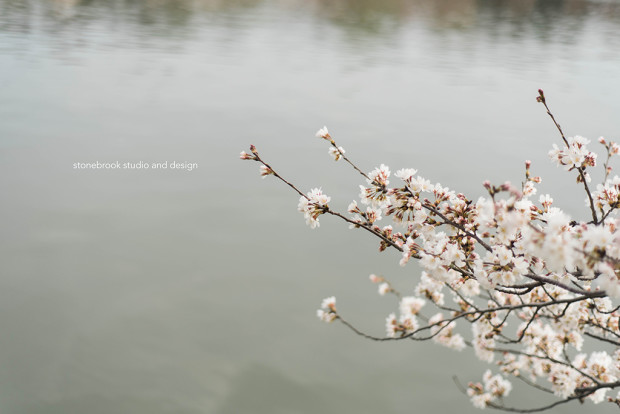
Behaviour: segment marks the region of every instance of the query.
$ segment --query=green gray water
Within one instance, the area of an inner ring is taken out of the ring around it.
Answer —
[[[337,208],[344,209],[357,193],[358,176],[329,158],[325,144],[313,136],[325,124],[352,158],[367,170],[382,162],[396,168],[415,167],[426,177],[472,195],[480,195],[483,179],[520,181],[525,159],[533,160],[533,171],[546,177],[542,190],[550,192],[573,214],[587,214],[573,181],[546,161],[546,153],[557,136],[541,107],[535,103],[536,90],[542,86],[568,135],[619,137],[620,119],[620,4],[612,1],[334,0],[142,0],[0,0],[0,211],[3,223],[0,241],[0,412],[5,413],[209,413],[220,414],[476,412],[450,379],[479,380],[487,366],[477,363],[469,350],[461,354],[426,344],[379,344],[367,342],[336,325],[321,325],[314,313],[324,296],[337,295],[339,310],[369,332],[382,334],[384,317],[396,307],[392,299],[379,297],[367,274],[383,273],[405,292],[413,288],[418,273],[414,267],[400,268],[395,253],[378,254],[376,241],[326,217],[319,230],[310,230],[296,211],[297,197],[279,182],[259,179],[257,166],[237,160],[239,152],[254,142],[269,161],[304,190],[321,185]],[[74,162],[193,162],[198,169],[79,171],[72,168]],[[513,404],[534,404],[540,401],[528,390],[507,401]],[[584,408],[573,406],[556,412],[577,413]]]

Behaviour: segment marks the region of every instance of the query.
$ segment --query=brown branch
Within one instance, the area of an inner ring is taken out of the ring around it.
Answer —
[[[521,413],[531,413],[545,411],[562,404],[567,403],[574,400],[583,398],[588,395],[582,396],[575,396],[569,397],[563,400],[560,400],[545,406],[529,409],[520,409],[511,407],[507,407],[493,403],[489,403],[487,404],[489,407],[503,411]],[[593,390],[590,394],[594,392]]]
[[[333,137],[330,142],[333,147],[337,150],[342,158],[353,168],[364,177],[369,181],[371,181],[367,174],[365,173],[359,168],[351,161],[344,154],[338,147],[334,140],[333,141]]]
[[[405,336],[397,337],[378,337],[364,333],[358,329],[353,325],[349,322],[344,319],[339,315],[337,315],[336,318],[338,320],[358,335],[370,340],[382,342],[380,341],[391,341],[405,339]]]
[[[554,392],[551,390],[536,383],[531,381],[525,377],[521,375],[515,375],[516,379],[517,378],[528,385],[532,387],[547,393],[553,394]]]
[[[596,335],[593,334],[588,332],[584,332],[584,335],[588,336],[595,339],[613,344],[613,345],[620,346],[620,342],[616,341],[603,337]]]
[[[600,383],[597,379],[577,368],[569,362],[562,361],[551,357],[547,355],[543,356],[520,351],[512,349],[494,348],[487,348],[493,352],[504,353],[508,353],[516,355],[526,356],[526,357],[539,359],[544,360],[571,368],[583,376],[589,379],[595,383],[595,384],[600,385]]]
[[[524,275],[524,276],[530,279],[545,283],[551,284],[557,286],[566,290],[570,292],[592,298],[599,297],[606,297],[607,293],[604,291],[598,291],[592,292],[581,290],[576,289],[557,281],[537,275],[532,273]]]
[[[575,389],[575,395],[568,397],[545,406],[531,409],[521,409],[490,403],[488,405],[489,407],[504,411],[520,413],[530,413],[544,411],[554,407],[577,399],[581,401],[588,396],[601,389],[606,388],[615,388],[620,386],[620,381],[610,383],[605,383],[590,387],[581,388]]]
[[[536,318],[538,314],[538,312],[543,308],[536,308],[534,312],[529,319],[529,320],[521,333],[517,339],[513,340],[503,341],[505,343],[520,343],[526,335],[527,331],[533,322]]]
[[[381,239],[385,242],[399,251],[403,253],[403,248],[399,246],[394,242],[383,235],[376,231],[366,224],[357,222],[345,216],[340,213],[334,211],[327,207],[325,209],[325,213],[336,216],[353,225],[363,228]],[[411,257],[419,258],[415,255]]]

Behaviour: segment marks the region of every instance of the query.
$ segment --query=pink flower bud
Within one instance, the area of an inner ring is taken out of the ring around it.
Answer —
[[[378,276],[374,274],[371,274],[369,277],[371,282],[374,283],[379,283],[383,281],[383,278]]]
[[[272,169],[264,165],[261,165],[260,168],[260,174],[263,178],[269,175],[273,175],[274,173]]]
[[[316,134],[317,137],[329,140],[331,139],[331,137],[326,126],[324,126],[324,127],[318,130]]]

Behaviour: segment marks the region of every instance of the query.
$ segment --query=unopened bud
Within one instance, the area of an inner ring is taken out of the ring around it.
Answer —
[[[250,145],[250,149],[253,154],[257,155],[258,153],[258,152],[255,146],[254,145]]]
[[[272,169],[264,165],[261,165],[260,168],[260,174],[263,178],[269,175],[273,175],[274,173]]]
[[[374,274],[371,274],[369,277],[371,282],[374,283],[378,283],[383,282],[384,279],[383,278],[378,276]]]

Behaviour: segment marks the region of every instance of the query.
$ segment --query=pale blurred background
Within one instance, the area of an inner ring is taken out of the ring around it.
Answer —
[[[321,228],[310,230],[296,209],[298,197],[278,181],[258,177],[258,165],[238,160],[239,152],[256,143],[264,157],[305,191],[319,185],[332,199],[331,206],[343,210],[358,193],[359,176],[328,157],[326,144],[313,135],[323,124],[364,170],[385,162],[393,169],[413,167],[426,177],[475,197],[482,195],[482,180],[521,182],[524,160],[533,160],[533,172],[544,176],[541,192],[551,192],[558,203],[576,217],[588,215],[573,177],[550,165],[545,154],[559,137],[535,97],[541,87],[568,135],[620,137],[620,3],[613,1],[557,0],[192,0],[0,0],[0,211],[4,219],[0,241],[0,412],[34,414],[123,413],[256,414],[477,412],[450,379],[478,381],[489,366],[477,362],[470,349],[459,353],[424,343],[370,343],[338,325],[322,325],[314,313],[324,296],[337,295],[340,312],[369,333],[384,334],[384,318],[397,307],[394,299],[379,297],[367,277],[372,272],[388,277],[404,292],[411,292],[420,274],[414,265],[400,269],[395,252],[378,253],[376,240],[331,218],[321,218]],[[194,171],[75,171],[73,162],[186,161],[200,164]],[[533,407],[546,402],[534,391],[517,387],[507,405]],[[567,405],[553,412],[580,413],[594,406]],[[600,405],[597,412],[615,412],[611,406]]]

